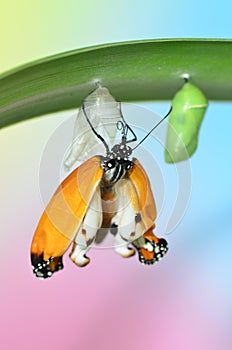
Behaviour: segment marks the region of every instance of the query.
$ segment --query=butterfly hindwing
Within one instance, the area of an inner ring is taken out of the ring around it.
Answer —
[[[102,207],[101,202],[100,185],[96,189],[87,209],[84,219],[77,232],[75,238],[72,251],[70,255],[71,260],[79,267],[83,267],[87,265],[91,260],[85,255],[91,247],[91,245],[95,239],[98,231],[102,224]]]

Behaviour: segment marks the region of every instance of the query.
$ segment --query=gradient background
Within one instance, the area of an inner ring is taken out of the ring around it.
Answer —
[[[212,102],[208,110],[202,128],[198,151],[191,160],[192,178],[192,196],[186,215],[176,229],[168,236],[170,251],[163,261],[151,268],[140,265],[136,259],[124,260],[109,250],[91,250],[92,263],[84,269],[79,269],[65,256],[65,269],[49,280],[43,281],[37,279],[32,275],[29,258],[29,247],[35,227],[43,209],[38,178],[41,157],[46,144],[56,128],[71,112],[66,112],[35,119],[1,130],[0,144],[1,214],[1,252],[0,256],[1,276],[0,299],[0,347],[5,350],[102,349],[148,349],[228,350],[232,348],[231,320],[232,302],[232,279],[231,275],[232,259],[232,226],[231,145],[232,111],[231,104]],[[185,1],[124,0],[110,1],[39,0],[1,1],[0,10],[0,70],[4,71],[35,59],[79,47],[108,42],[150,38],[199,37],[232,38],[231,18],[232,6],[230,2],[221,0],[218,6],[213,2],[197,0],[191,4]],[[169,103],[140,103],[151,110],[167,110]],[[168,180],[170,165],[162,165],[164,176]],[[157,227],[161,234],[165,222]]]

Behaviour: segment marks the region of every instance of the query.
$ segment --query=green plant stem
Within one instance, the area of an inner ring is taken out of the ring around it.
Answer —
[[[180,39],[178,40],[154,40],[111,44],[87,48],[64,53],[37,61],[18,68],[0,76],[0,127],[2,127],[40,115],[61,110],[78,107],[89,92],[95,88],[95,82],[100,81],[102,85],[107,87],[115,98],[120,101],[159,100],[171,100],[174,94],[183,84],[183,74],[188,74],[191,81],[201,89],[210,100],[231,100],[232,96],[232,40],[208,40]]]

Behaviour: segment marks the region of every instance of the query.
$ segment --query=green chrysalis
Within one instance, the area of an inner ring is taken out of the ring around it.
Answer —
[[[175,94],[172,104],[173,108],[169,118],[166,138],[165,153],[165,161],[168,163],[173,163],[182,161],[188,159],[195,151],[197,147],[199,130],[208,105],[208,100],[200,89],[187,81],[181,89]]]

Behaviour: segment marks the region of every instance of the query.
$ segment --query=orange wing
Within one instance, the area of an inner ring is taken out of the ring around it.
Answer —
[[[156,207],[154,198],[152,192],[150,182],[146,173],[139,161],[135,160],[134,164],[129,174],[129,178],[133,184],[136,190],[138,197],[139,207],[139,211],[136,220],[139,225],[139,221],[140,221],[144,231],[143,235],[131,243],[138,251],[139,255],[139,259],[141,263],[149,265],[153,264],[161,259],[166,253],[168,249],[167,243],[165,239],[156,237],[152,231],[155,227],[154,221],[156,218]]]
[[[129,178],[133,184],[136,190],[139,200],[139,212],[146,229],[147,230],[152,227],[153,228],[155,227],[154,222],[156,218],[156,208],[155,201],[153,196],[149,179],[144,169],[138,160],[136,159],[132,168],[129,174]]]
[[[63,268],[62,257],[72,242],[82,222],[90,202],[103,176],[103,170],[100,165],[100,157],[96,156],[86,161],[76,169],[62,182],[44,211],[36,229],[31,246],[31,259],[34,271],[37,276],[43,278],[50,277],[52,273]]]

